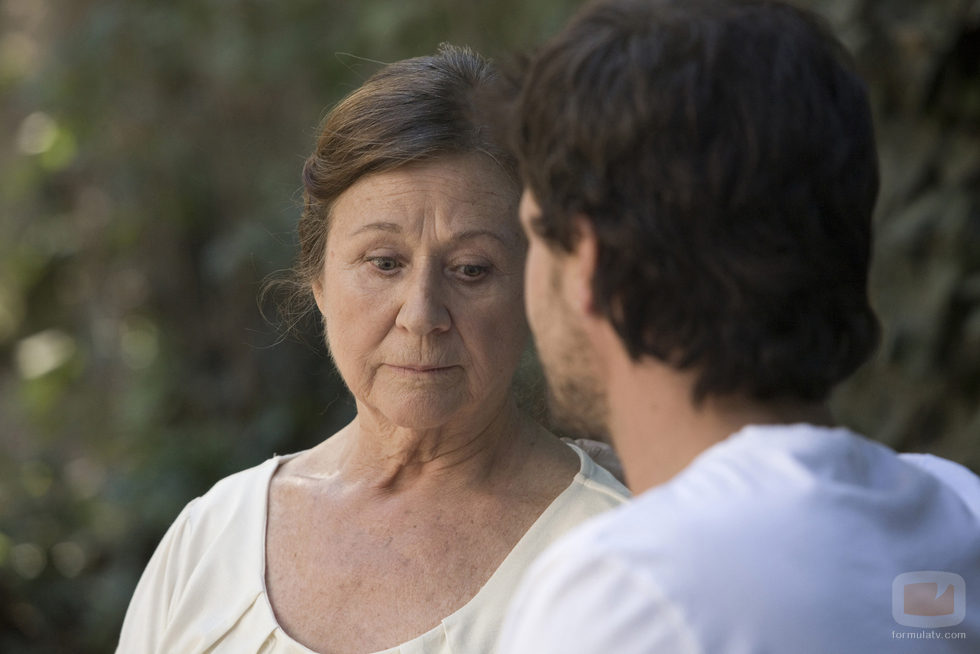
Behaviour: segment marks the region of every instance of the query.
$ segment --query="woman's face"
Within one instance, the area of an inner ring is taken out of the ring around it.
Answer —
[[[429,429],[491,416],[504,405],[528,333],[523,307],[523,269],[526,245],[517,220],[518,188],[484,154],[450,156],[364,177],[339,196],[333,206],[323,274],[313,283],[316,300],[325,320],[328,345],[340,373],[354,395],[361,413],[367,410],[380,419],[401,427]]]

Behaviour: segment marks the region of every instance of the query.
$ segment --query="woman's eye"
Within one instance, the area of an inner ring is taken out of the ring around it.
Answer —
[[[394,257],[373,257],[368,260],[378,269],[383,272],[391,272],[400,267],[399,263]]]
[[[480,279],[487,275],[490,269],[490,266],[471,264],[462,264],[457,269],[458,273],[464,278],[468,280],[475,280]]]

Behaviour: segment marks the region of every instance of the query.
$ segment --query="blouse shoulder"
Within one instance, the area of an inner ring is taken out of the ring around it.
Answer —
[[[276,457],[254,467],[231,475],[219,481],[206,493],[188,503],[165,534],[144,571],[126,613],[117,652],[141,651],[146,652],[167,651],[175,633],[201,621],[200,606],[223,607],[220,615],[207,616],[210,623],[236,621],[263,591],[264,545],[268,485],[280,459]],[[222,629],[219,623],[197,627]]]
[[[539,518],[528,534],[528,540],[539,540],[542,545],[555,539],[566,532],[591,518],[605,513],[626,503],[630,496],[629,491],[607,471],[599,465],[580,448],[572,444],[568,444],[580,457],[580,469],[569,485],[552,503]]]
[[[203,495],[191,501],[185,508],[186,518],[194,534],[199,538],[207,539],[216,537],[230,529],[242,530],[242,519],[252,526],[257,519],[264,525],[269,484],[273,475],[279,464],[279,456],[265,461],[258,465],[235,473],[218,481]]]
[[[581,464],[580,469],[573,482],[573,486],[577,483],[586,489],[587,494],[597,494],[608,498],[612,506],[625,503],[631,496],[630,491],[607,470],[594,461],[586,452],[576,445],[570,443],[568,444],[580,457]]]

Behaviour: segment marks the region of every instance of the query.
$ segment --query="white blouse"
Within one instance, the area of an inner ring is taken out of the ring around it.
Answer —
[[[166,533],[142,575],[127,612],[116,654],[219,654],[315,654],[292,638],[278,625],[265,588],[265,545],[269,487],[276,468],[294,455],[278,456],[221,480],[207,493],[189,503]],[[492,652],[509,601],[526,568],[537,555],[559,536],[588,518],[625,502],[629,491],[577,447],[570,445],[580,457],[580,469],[568,487],[547,507],[474,597],[427,633],[377,654],[476,654]]]

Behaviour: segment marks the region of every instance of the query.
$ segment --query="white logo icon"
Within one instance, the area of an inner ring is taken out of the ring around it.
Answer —
[[[901,625],[917,628],[937,628],[957,625],[964,620],[966,608],[966,586],[964,578],[955,573],[940,571],[912,571],[895,576],[892,587],[892,612],[894,620]]]

